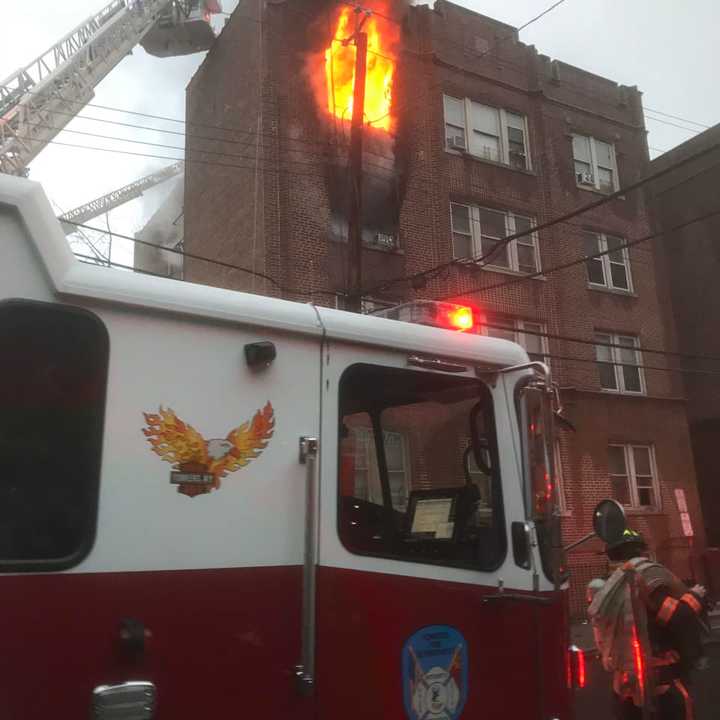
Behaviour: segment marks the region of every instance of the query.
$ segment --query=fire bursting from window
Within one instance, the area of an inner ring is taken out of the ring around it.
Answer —
[[[393,84],[396,68],[395,51],[399,38],[399,26],[392,20],[383,18],[382,8],[377,8],[377,15],[373,12],[376,8],[355,7],[345,6],[340,11],[334,36],[325,52],[326,100],[328,112],[343,122],[349,122],[352,118],[356,60],[356,49],[353,37],[357,27],[362,23],[362,31],[366,33],[368,42],[365,93],[364,124],[390,133],[393,119],[391,113]]]

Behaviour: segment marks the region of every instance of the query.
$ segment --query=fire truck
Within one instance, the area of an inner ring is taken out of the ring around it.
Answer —
[[[7,720],[76,720],[80,718],[187,720],[210,718],[444,720],[502,718],[570,719],[573,664],[568,653],[566,595],[557,527],[552,461],[553,387],[548,369],[512,343],[474,333],[468,308],[427,303],[409,323],[83,264],[73,256],[40,184],[5,174],[0,177],[0,592],[1,603],[0,706]]]

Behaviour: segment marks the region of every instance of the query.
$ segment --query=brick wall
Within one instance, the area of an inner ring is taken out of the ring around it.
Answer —
[[[392,252],[364,249],[364,286],[373,297],[395,301],[451,295],[473,301],[491,313],[544,322],[550,333],[581,338],[588,344],[549,339],[550,363],[578,432],[560,440],[568,508],[564,531],[568,541],[589,531],[591,507],[610,492],[607,470],[608,442],[653,444],[663,500],[658,512],[632,515],[632,523],[647,533],[653,546],[681,575],[693,574],[672,493],[675,486],[686,489],[701,548],[704,540],[680,375],[663,371],[671,365],[665,355],[645,353],[647,396],[630,398],[602,393],[592,343],[596,330],[637,335],[642,346],[661,350],[676,347],[674,322],[667,309],[666,274],[652,244],[642,244],[629,250],[635,292],[622,294],[589,289],[584,265],[498,289],[483,289],[513,276],[472,266],[453,265],[415,288],[408,282],[387,283],[389,279],[419,272],[452,259],[450,203],[454,201],[512,211],[545,222],[603,196],[576,186],[571,133],[593,136],[615,146],[621,186],[630,184],[647,173],[648,158],[640,92],[540,55],[535,48],[505,37],[514,29],[448,2],[437,0],[434,9],[417,5],[404,14],[394,94],[395,135],[371,147],[382,155],[365,155],[366,185],[386,183],[395,195],[399,249]],[[186,203],[186,247],[241,264],[252,262],[286,289],[200,266],[194,279],[331,305],[346,286],[345,245],[333,228],[338,193],[348,192],[345,152],[349,124],[336,121],[317,103],[312,84],[323,76],[322,55],[332,33],[339,5],[324,0],[266,5],[261,38],[257,23],[243,22],[238,14],[257,13],[257,0],[244,0],[188,88],[189,120],[241,127],[255,143],[259,117],[263,132],[258,172],[189,164]],[[532,170],[522,171],[444,149],[443,93],[526,115]],[[546,268],[584,256],[583,229],[634,239],[650,232],[644,194],[635,192],[539,233],[541,264]],[[581,578],[604,569],[604,560],[587,547],[570,560]],[[582,585],[578,580],[573,593],[574,611],[582,612]],[[382,224],[366,214],[365,226]]]
[[[656,229],[666,233],[656,242],[665,280],[667,304],[672,309],[681,346],[684,352],[697,356],[720,357],[720,335],[717,331],[717,320],[720,315],[720,290],[717,280],[720,270],[720,218],[716,216],[675,231],[671,229],[698,216],[720,209],[718,202],[720,126],[716,126],[651,162],[653,172],[662,172],[678,162],[686,162],[683,166],[661,177],[647,188],[647,199],[652,209]],[[716,361],[685,360],[683,364],[698,373],[685,375],[685,387],[688,403],[688,415],[708,539],[714,546],[720,544],[720,488],[717,481],[720,470],[717,448],[720,441],[720,377],[711,373],[718,373]],[[695,154],[702,156],[690,161]]]

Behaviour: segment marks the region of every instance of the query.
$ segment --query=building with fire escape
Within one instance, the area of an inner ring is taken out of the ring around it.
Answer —
[[[472,302],[486,316],[482,332],[518,341],[535,358],[549,362],[574,429],[560,431],[557,452],[567,542],[590,530],[592,507],[605,495],[624,503],[633,526],[646,533],[657,556],[684,577],[695,577],[704,540],[681,377],[665,352],[676,348],[675,324],[662,299],[668,294],[664,270],[651,246],[618,247],[650,232],[643,192],[628,192],[577,216],[504,244],[503,239],[602,199],[640,179],[649,169],[641,92],[545,56],[520,41],[516,29],[443,0],[430,7],[380,0],[368,3],[368,77],[391,99],[387,112],[366,105],[360,223],[362,238],[362,282],[366,310],[417,299],[452,299]],[[187,118],[198,130],[188,135],[186,148],[185,249],[262,275],[185,260],[186,279],[342,308],[348,288],[348,228],[353,191],[348,164],[351,107],[340,95],[348,72],[344,62],[354,9],[326,0],[263,3],[242,0],[187,89]],[[608,570],[604,559],[592,544],[569,559],[575,577],[574,612],[583,612],[581,590],[587,580]],[[410,478],[412,458],[398,457],[395,472]]]

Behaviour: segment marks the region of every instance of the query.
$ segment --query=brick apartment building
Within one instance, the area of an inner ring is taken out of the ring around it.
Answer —
[[[658,556],[685,577],[695,574],[704,540],[682,382],[667,356],[643,351],[675,349],[676,339],[664,271],[651,245],[641,245],[532,279],[521,277],[649,233],[644,195],[637,191],[499,249],[484,268],[462,258],[487,254],[506,235],[552,219],[637,180],[648,171],[648,155],[640,92],[544,56],[519,40],[516,29],[442,0],[432,8],[388,1],[368,4],[396,20],[385,20],[396,57],[390,134],[367,126],[363,202],[363,285],[370,301],[394,303],[420,298],[452,297],[473,302],[488,316],[485,332],[519,341],[535,356],[546,356],[560,387],[565,410],[578,431],[561,433],[559,449],[567,542],[590,530],[592,507],[605,496],[618,497],[628,508],[632,524],[647,534]],[[261,272],[275,282],[205,263],[186,262],[186,279],[329,305],[341,304],[347,285],[346,259],[349,192],[346,151],[350,121],[332,116],[322,101],[325,56],[342,6],[331,0],[297,2],[243,0],[188,87],[187,114],[193,132],[188,138],[185,207],[185,249]],[[599,545],[588,544],[570,556],[577,589],[607,568]],[[684,490],[695,532],[694,549],[683,534],[675,493]],[[441,271],[414,282],[391,282],[455,260]],[[582,613],[581,593],[575,590],[573,611]]]
[[[687,160],[683,166],[658,179],[647,187],[648,202],[657,228],[664,233],[657,246],[668,269],[670,299],[675,318],[679,343],[685,352],[693,356],[720,357],[720,334],[717,327],[720,314],[720,242],[720,217],[715,215],[677,230],[672,230],[695,218],[720,210],[720,124],[655,159],[651,164],[652,172],[659,172]],[[717,449],[720,444],[720,379],[717,375],[718,362],[698,359],[686,359],[685,366],[697,372],[685,374],[688,418],[708,542],[714,546],[720,545],[720,458]]]

